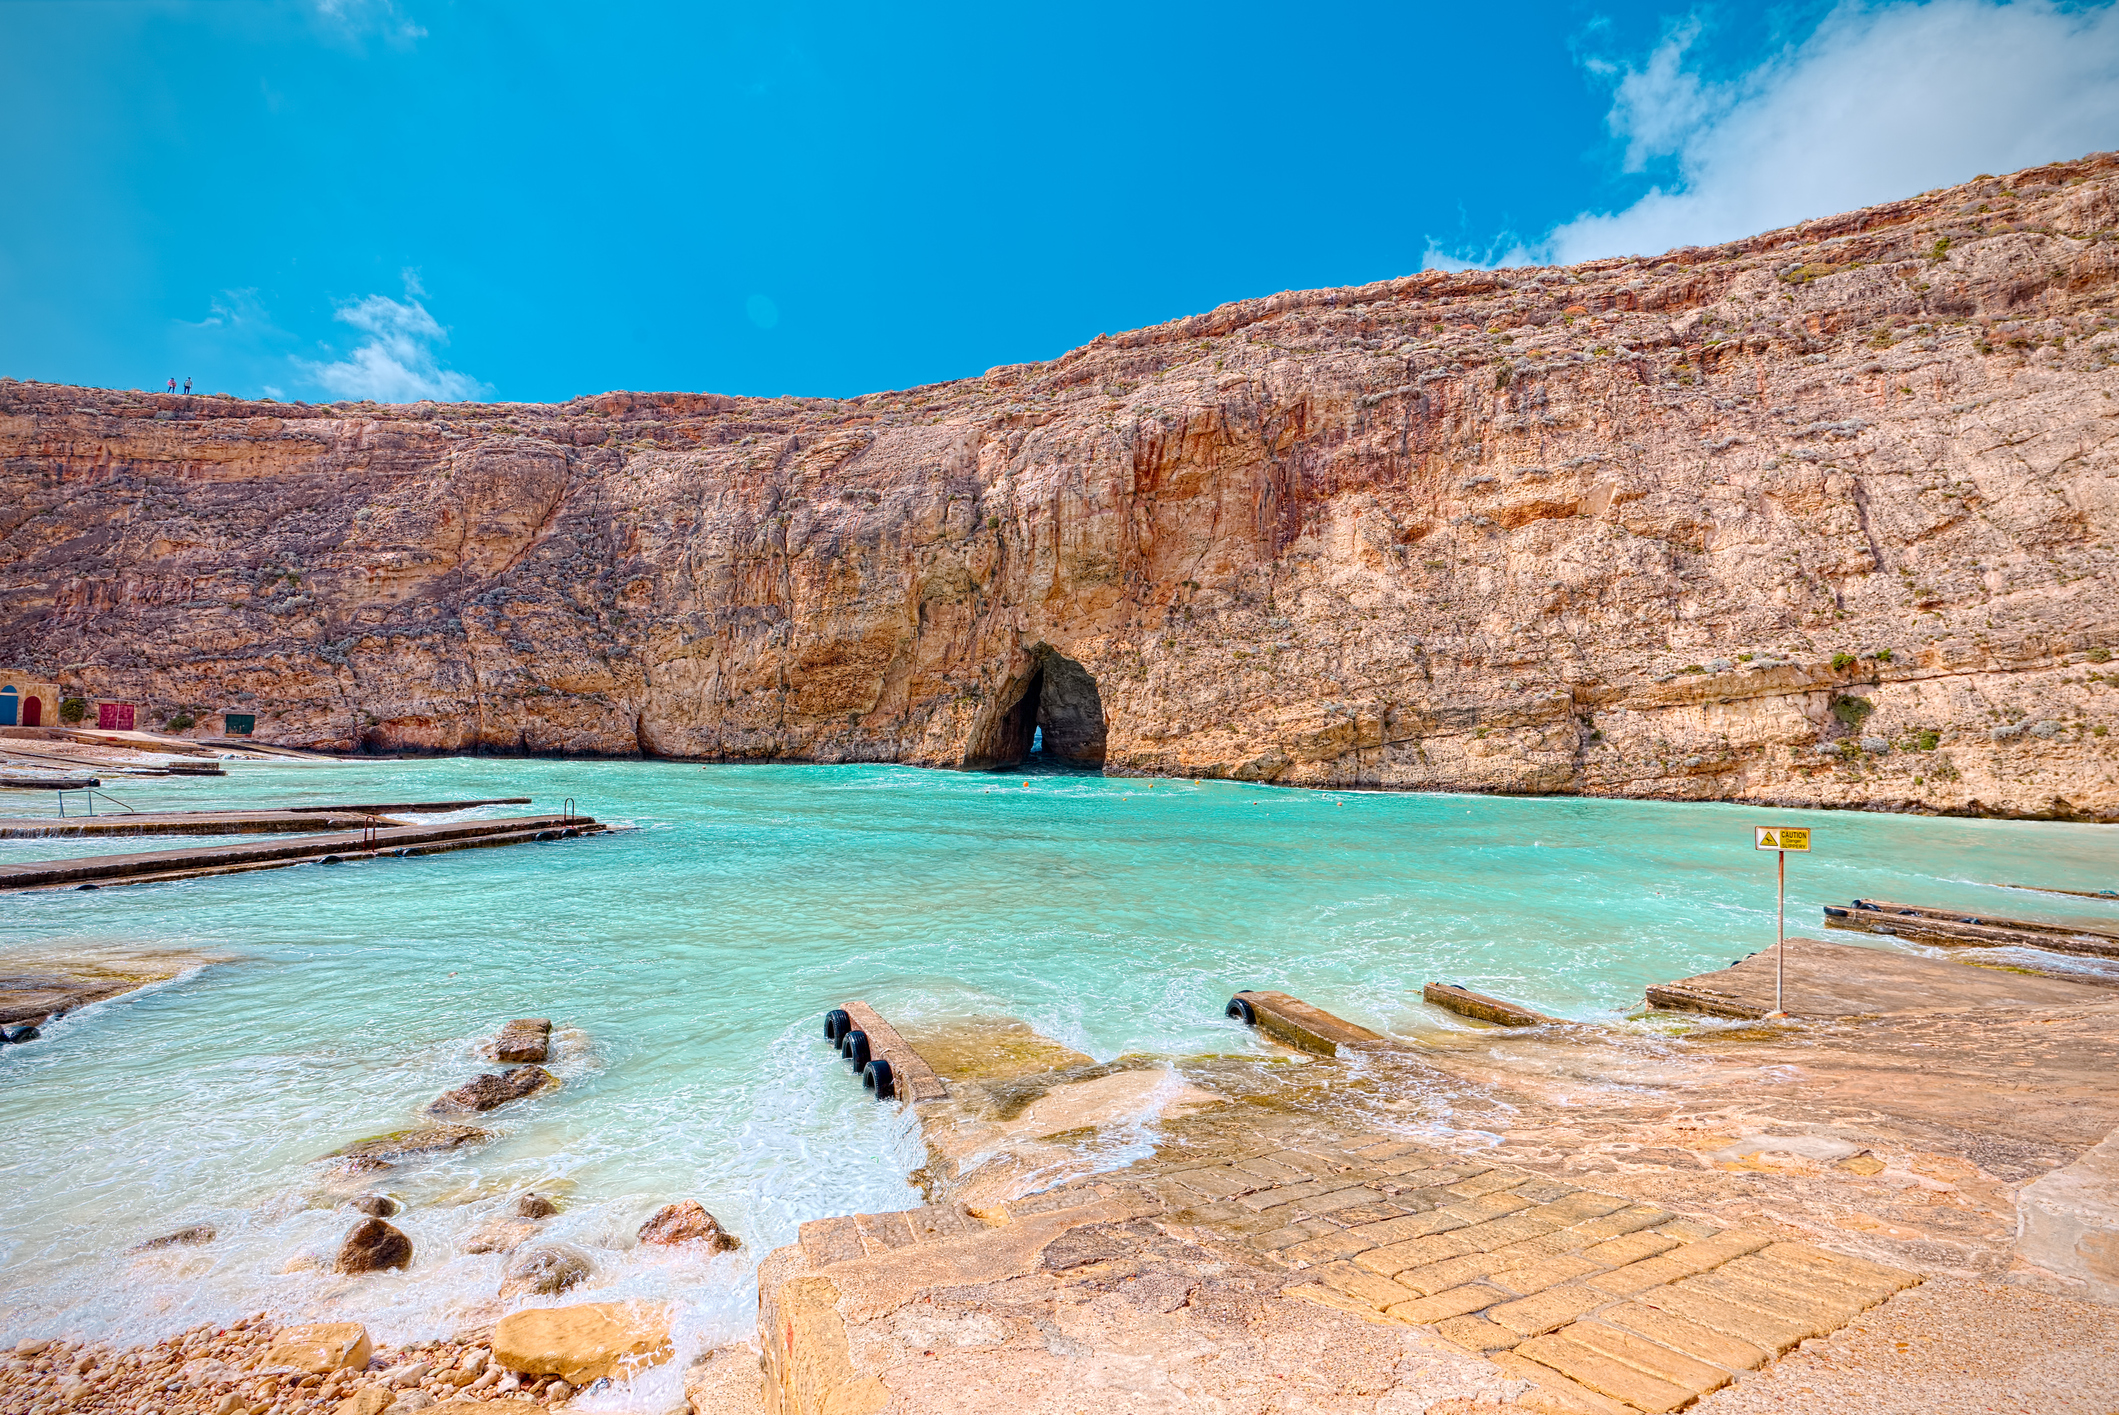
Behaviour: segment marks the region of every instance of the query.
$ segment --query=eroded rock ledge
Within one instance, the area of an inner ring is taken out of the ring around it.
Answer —
[[[2115,574],[2119,157],[2107,153],[1709,248],[1556,269],[1445,273],[1253,300],[959,382],[845,400],[616,393],[554,405],[283,405],[0,382],[1,660],[47,666],[71,691],[205,713],[255,712],[260,740],[341,750],[477,750],[979,766],[1020,755],[1039,724],[1057,751],[1113,770],[1335,785],[1749,800],[2119,819]]]

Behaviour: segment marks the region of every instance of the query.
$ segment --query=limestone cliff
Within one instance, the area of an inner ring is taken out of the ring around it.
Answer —
[[[1770,800],[2118,819],[2119,619],[2119,330],[2119,155],[2097,155],[1707,249],[1561,268],[1445,273],[1253,300],[960,382],[845,400],[616,393],[554,405],[287,405],[0,382],[0,660],[44,669],[76,693],[142,701],[160,713],[256,712],[261,740],[331,747],[976,765],[1019,758],[1039,724],[1055,749],[1115,772],[1227,776],[1292,784]]]

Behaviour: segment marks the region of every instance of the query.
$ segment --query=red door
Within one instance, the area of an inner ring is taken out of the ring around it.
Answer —
[[[41,726],[41,697],[31,696],[24,700],[21,722],[23,726],[33,727]]]

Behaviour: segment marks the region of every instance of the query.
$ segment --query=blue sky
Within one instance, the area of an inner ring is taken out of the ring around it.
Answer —
[[[617,387],[843,395],[976,374],[994,364],[1050,357],[1092,337],[1283,289],[1364,282],[1439,263],[1571,259],[1715,240],[1987,173],[2119,146],[2119,17],[2111,6],[1952,0],[1858,5],[1085,5],[1035,12],[994,5],[559,5],[438,0],[322,0],[107,3],[0,0],[0,109],[10,152],[0,183],[0,375],[126,388],[192,377],[200,390],[293,397],[560,399]]]

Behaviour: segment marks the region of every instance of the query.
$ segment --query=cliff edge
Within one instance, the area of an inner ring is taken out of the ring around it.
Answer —
[[[0,661],[40,669],[77,694],[147,703],[147,716],[255,713],[259,740],[340,750],[473,750],[980,766],[1020,759],[1040,726],[1051,751],[1116,773],[1221,776],[1289,784],[1717,799],[2119,820],[2119,587],[2112,544],[2119,531],[2119,154],[2096,155],[1717,246],[1559,268],[1443,273],[1248,301],[958,382],[844,400],[615,393],[553,405],[289,405],[0,381]]]

